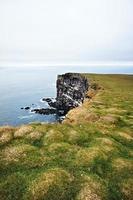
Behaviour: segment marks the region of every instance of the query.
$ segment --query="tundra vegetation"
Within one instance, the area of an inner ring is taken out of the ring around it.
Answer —
[[[62,124],[58,123],[54,124],[46,124],[34,123],[27,125],[23,125],[19,127],[12,127],[6,126],[0,127],[0,199],[3,200],[132,200],[133,198],[133,140],[133,76],[127,75],[103,75],[85,74],[91,83],[91,88],[88,92],[83,105],[72,110],[68,114]]]

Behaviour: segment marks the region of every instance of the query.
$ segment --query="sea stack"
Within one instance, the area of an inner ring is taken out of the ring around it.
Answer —
[[[67,112],[73,108],[74,108],[81,105],[82,104],[89,87],[88,79],[81,74],[77,73],[65,73],[67,74],[59,75],[58,76],[56,86],[57,87],[57,91],[56,106],[58,115],[63,115],[67,114]]]

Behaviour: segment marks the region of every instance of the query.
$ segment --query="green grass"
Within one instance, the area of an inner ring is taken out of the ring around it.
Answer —
[[[34,123],[30,125],[25,125],[16,128],[12,127],[0,127],[0,199],[3,200],[87,200],[132,200],[133,192],[132,186],[133,184],[133,100],[133,76],[125,75],[107,75],[85,74],[91,82],[92,86],[91,91],[81,107],[71,110],[62,124],[50,124],[42,125],[39,123]]]

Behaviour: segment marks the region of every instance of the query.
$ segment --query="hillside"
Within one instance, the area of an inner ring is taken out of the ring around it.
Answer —
[[[132,200],[133,196],[133,144],[133,76],[129,75],[107,75],[85,74],[93,86],[88,93],[83,105],[72,110],[70,110],[62,124],[45,124],[35,123],[28,125],[23,125],[20,127],[0,127],[0,199],[3,200]]]

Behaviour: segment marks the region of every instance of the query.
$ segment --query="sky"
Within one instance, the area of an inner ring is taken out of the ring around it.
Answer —
[[[53,65],[106,65],[110,65],[133,66],[133,0],[0,0],[0,66],[9,65]]]

